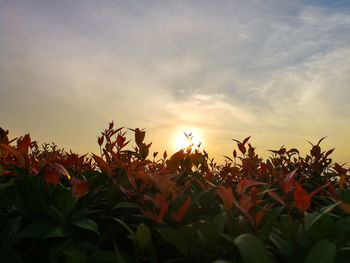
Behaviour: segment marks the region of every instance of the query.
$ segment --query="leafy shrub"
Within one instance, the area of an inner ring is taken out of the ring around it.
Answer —
[[[232,157],[226,156],[225,165],[218,165],[206,152],[189,146],[168,158],[166,151],[159,159],[157,152],[150,156],[151,143],[145,143],[145,131],[133,128],[135,146],[130,151],[126,148],[131,140],[127,140],[125,128],[116,128],[112,121],[98,139],[100,155],[80,155],[60,149],[54,144],[40,146],[27,135],[9,141],[7,131],[0,129],[0,262],[240,262],[347,262],[350,257],[350,208],[349,169],[332,161],[330,157],[334,149],[323,152],[320,147],[323,138],[311,148],[309,156],[301,157],[297,149],[285,149],[273,150],[270,158],[265,161],[258,156],[248,137],[242,141],[235,140],[238,150],[234,149]]]

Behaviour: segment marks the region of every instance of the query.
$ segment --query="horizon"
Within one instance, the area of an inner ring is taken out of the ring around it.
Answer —
[[[32,139],[44,144],[53,142],[61,148],[82,154],[91,152],[98,153],[97,138],[113,119],[116,127],[145,128],[147,142],[153,142],[150,153],[167,151],[169,155],[177,151],[183,131],[194,133],[202,143],[202,148],[219,163],[224,161],[224,155],[231,156],[237,145],[232,139],[242,140],[248,136],[257,153],[265,159],[271,154],[267,150],[277,150],[282,146],[300,149],[302,157],[312,148],[307,141],[315,144],[323,137],[328,136],[321,144],[321,150],[336,149],[331,156],[334,161],[342,164],[350,161],[350,87],[350,1],[344,1],[201,1],[107,1],[98,3],[94,1],[0,1],[0,47],[0,127],[9,131],[10,139],[30,132]]]

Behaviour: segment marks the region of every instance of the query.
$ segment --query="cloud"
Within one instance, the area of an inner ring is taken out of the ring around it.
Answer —
[[[213,144],[223,146],[228,138],[256,132],[288,138],[299,136],[340,135],[333,128],[340,125],[343,131],[350,131],[348,120],[350,109],[346,99],[350,97],[349,83],[350,55],[350,15],[348,6],[339,2],[339,8],[319,1],[164,1],[107,1],[98,4],[94,1],[77,1],[73,3],[38,1],[14,1],[4,3],[0,11],[0,30],[7,36],[0,39],[0,106],[1,116],[8,116],[8,123],[19,129],[21,122],[28,126],[31,120],[40,116],[37,130],[43,129],[50,116],[58,121],[46,133],[53,132],[65,122],[65,117],[72,111],[70,125],[78,130],[80,122],[96,130],[101,129],[101,123],[114,119],[125,125],[146,127],[150,130],[160,128],[153,135],[163,138],[172,128],[183,123],[192,123],[205,129]],[[72,136],[79,136],[77,131]]]

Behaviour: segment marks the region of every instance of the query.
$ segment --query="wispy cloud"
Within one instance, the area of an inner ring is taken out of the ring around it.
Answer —
[[[13,0],[2,4],[0,8],[0,30],[5,37],[0,39],[0,115],[8,127],[19,132],[30,130],[37,132],[45,139],[51,139],[44,134],[57,134],[58,143],[71,136],[72,148],[87,150],[91,147],[91,140],[108,120],[115,119],[124,125],[145,127],[150,130],[150,134],[161,141],[158,147],[170,145],[166,142],[167,135],[178,126],[190,123],[206,131],[208,147],[227,151],[229,137],[256,134],[258,144],[264,146],[268,136],[275,138],[276,144],[285,140],[310,139],[330,134],[330,139],[338,148],[343,160],[350,158],[349,153],[345,153],[350,141],[341,142],[340,138],[350,131],[349,117],[350,107],[347,102],[350,95],[350,8],[345,1],[335,1],[333,5],[325,1],[138,1],[75,1],[71,3],[40,1],[19,1]],[[77,142],[82,133],[86,134],[82,142]]]

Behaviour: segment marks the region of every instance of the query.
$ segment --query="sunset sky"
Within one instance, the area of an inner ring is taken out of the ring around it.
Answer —
[[[178,138],[184,130],[191,130],[202,141],[204,149],[219,161],[223,161],[223,155],[231,155],[236,144],[231,138],[241,140],[251,135],[251,142],[260,156],[267,157],[269,149],[279,149],[283,144],[288,148],[296,147],[306,153],[310,146],[306,140],[316,143],[323,136],[329,136],[321,145],[326,150],[335,147],[334,160],[342,163],[350,161],[350,1],[319,1],[248,0],[236,1],[182,1],[121,0],[99,1],[0,0],[0,126],[10,131],[10,138],[28,133],[39,142],[54,142],[60,146],[81,153],[98,152],[97,138],[113,119],[117,126],[146,128],[146,142],[154,141],[150,151],[176,152]]]

